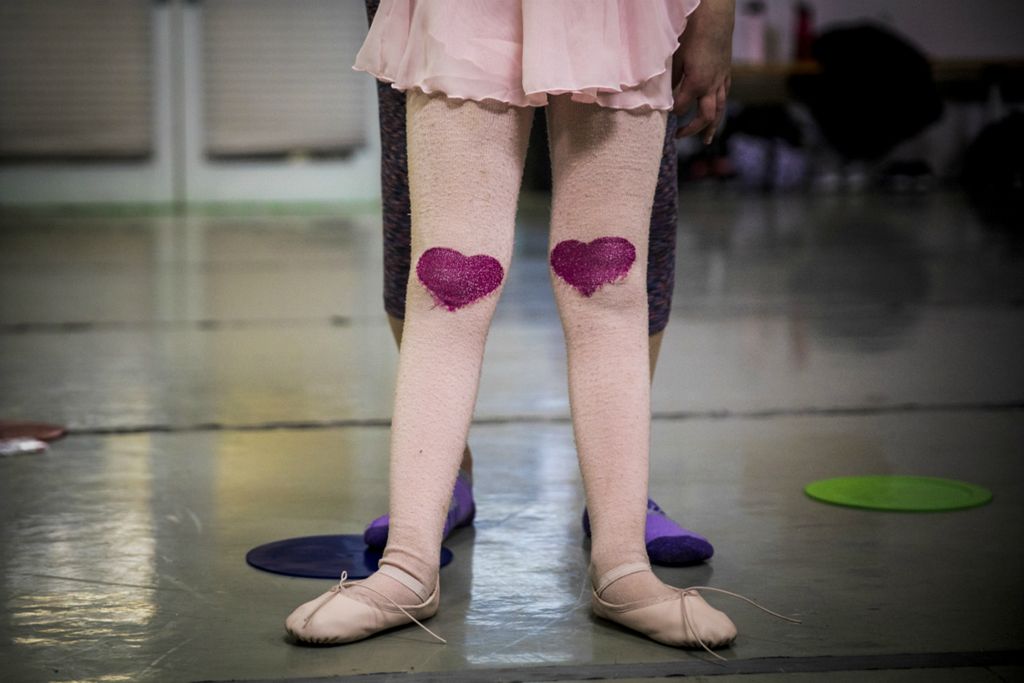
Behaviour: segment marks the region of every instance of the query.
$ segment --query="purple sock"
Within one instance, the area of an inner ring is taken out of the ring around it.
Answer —
[[[455,529],[471,525],[475,515],[475,504],[472,492],[472,477],[466,472],[460,470],[456,479],[452,497],[443,532],[443,540],[448,538]],[[382,549],[386,546],[389,528],[389,515],[386,514],[370,522],[364,533],[364,541],[368,547]]]
[[[648,503],[645,534],[645,544],[651,563],[666,566],[680,566],[697,564],[710,558],[714,552],[712,545],[706,538],[682,527],[668,517],[665,513],[650,497]],[[588,538],[591,534],[588,512],[585,507],[582,522],[584,531]]]

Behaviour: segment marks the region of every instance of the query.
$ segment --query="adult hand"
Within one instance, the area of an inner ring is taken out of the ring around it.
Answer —
[[[686,27],[679,40],[679,45],[673,57],[673,71],[672,75],[674,106],[672,111],[681,118],[696,104],[697,109],[692,120],[676,131],[675,139],[703,132],[703,143],[709,145],[726,112],[726,100],[731,81],[730,73],[735,0],[701,0],[700,5],[689,15]]]

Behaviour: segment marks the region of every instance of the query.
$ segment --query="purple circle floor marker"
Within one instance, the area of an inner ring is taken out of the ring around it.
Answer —
[[[377,570],[382,551],[368,548],[365,544],[362,535],[321,535],[286,539],[269,543],[255,547],[246,554],[246,562],[255,568],[277,574],[313,578],[338,579],[343,569],[351,579],[364,579]],[[444,567],[453,560],[453,552],[442,546],[439,566]]]

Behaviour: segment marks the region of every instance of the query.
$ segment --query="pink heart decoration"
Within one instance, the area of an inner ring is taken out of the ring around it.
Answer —
[[[628,240],[620,237],[602,237],[586,243],[575,240],[561,241],[551,252],[550,261],[554,272],[566,282],[588,297],[604,284],[612,282],[625,276],[636,258],[636,250]]]
[[[419,279],[432,295],[437,304],[445,307],[450,311],[454,311],[483,297],[498,288],[503,278],[503,269],[498,260],[490,256],[481,254],[467,257],[457,250],[443,247],[434,247],[424,252],[418,260],[416,271]]]

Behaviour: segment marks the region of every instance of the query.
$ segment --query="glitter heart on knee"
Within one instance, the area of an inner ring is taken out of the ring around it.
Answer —
[[[488,255],[480,254],[468,257],[457,250],[444,247],[434,247],[424,252],[417,262],[416,271],[418,278],[431,294],[437,304],[453,311],[477,301],[498,288],[502,282],[504,271],[498,260]]]
[[[556,274],[586,297],[593,295],[602,285],[610,283],[625,277],[636,258],[636,250],[632,243],[624,238],[610,236],[598,238],[588,243],[581,242],[577,240],[566,240],[558,243],[552,251],[550,257],[551,266]]]

